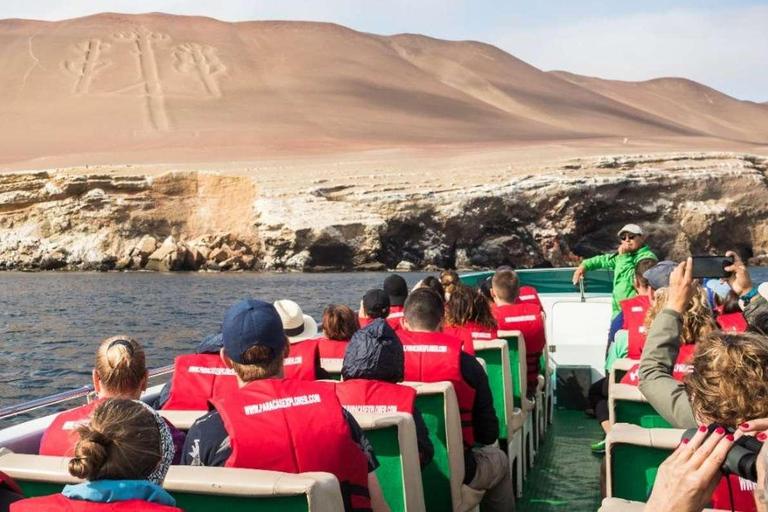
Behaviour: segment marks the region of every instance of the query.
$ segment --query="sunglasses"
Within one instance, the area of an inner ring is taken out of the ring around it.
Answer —
[[[629,240],[630,241],[635,239],[637,235],[631,234],[624,234],[620,236],[621,241],[625,241]]]

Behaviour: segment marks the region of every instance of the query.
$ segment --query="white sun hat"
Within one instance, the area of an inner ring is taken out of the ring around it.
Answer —
[[[317,324],[313,318],[307,315],[303,314],[302,310],[298,304],[290,300],[277,300],[274,305],[282,321],[285,333],[291,343],[296,343],[305,340],[317,337],[318,333],[318,328]]]
[[[616,234],[620,237],[622,233],[628,233],[636,235],[644,235],[642,228],[635,224],[627,224]]]

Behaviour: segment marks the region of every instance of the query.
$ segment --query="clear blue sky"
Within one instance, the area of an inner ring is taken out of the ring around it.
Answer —
[[[472,39],[494,44],[543,70],[562,69],[577,73],[615,79],[640,80],[664,76],[681,76],[701,82],[741,99],[768,102],[768,1],[732,0],[667,1],[659,0],[627,1],[567,0],[190,0],[26,0],[0,2],[0,18],[65,19],[103,11],[126,12],[160,11],[182,14],[199,14],[230,21],[261,19],[279,19],[335,22],[358,30],[382,34],[409,32],[449,39]]]

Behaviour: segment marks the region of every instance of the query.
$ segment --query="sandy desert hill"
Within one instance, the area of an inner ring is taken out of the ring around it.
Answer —
[[[143,15],[104,14],[64,21],[0,20],[0,163],[4,168],[52,166],[64,161],[70,164],[173,162],[254,160],[265,156],[391,148],[488,147],[603,140],[669,140],[706,141],[706,146],[768,145],[768,110],[756,103],[740,101],[693,82],[666,79],[635,84],[544,72],[493,46],[475,42],[452,42],[415,35],[377,36],[330,24],[277,21],[230,23],[199,17],[182,17],[155,13]]]

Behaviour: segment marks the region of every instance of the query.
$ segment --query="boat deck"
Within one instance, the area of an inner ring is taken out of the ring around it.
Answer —
[[[586,417],[582,411],[562,410],[554,409],[553,425],[547,431],[546,438],[537,455],[533,469],[529,473],[524,485],[523,497],[518,501],[517,512],[551,512],[568,510],[570,512],[595,512],[600,506],[600,466],[604,457],[592,454],[589,445],[602,439],[602,431],[596,419]]]

